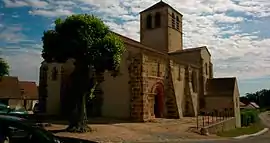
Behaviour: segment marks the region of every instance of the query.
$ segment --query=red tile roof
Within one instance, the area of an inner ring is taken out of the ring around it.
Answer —
[[[35,82],[25,81],[20,81],[19,83],[22,94],[22,98],[23,96],[25,100],[26,99],[38,100],[38,90],[37,86]]]
[[[17,77],[7,76],[5,76],[0,79],[0,98],[5,98],[20,99],[21,97],[20,88],[18,83],[19,81]]]

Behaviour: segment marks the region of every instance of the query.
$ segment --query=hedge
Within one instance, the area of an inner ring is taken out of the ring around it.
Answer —
[[[247,109],[242,111],[241,112],[241,125],[242,127],[249,126],[252,124],[256,123],[257,121],[258,123],[259,118],[259,116],[258,118],[259,112],[257,110],[251,109]]]

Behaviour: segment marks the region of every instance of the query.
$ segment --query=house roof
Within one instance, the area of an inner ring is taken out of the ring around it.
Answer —
[[[25,81],[20,81],[19,84],[20,88],[22,92],[22,97],[24,97],[24,99],[30,99],[37,100],[38,98],[38,90],[37,86],[35,82]]]
[[[208,78],[206,87],[207,89],[207,95],[209,96],[213,95],[214,96],[220,95],[225,96],[229,96],[233,95],[235,87],[236,79],[235,77],[230,77],[232,78],[217,78],[209,79]]]
[[[20,99],[21,97],[20,88],[18,83],[19,81],[17,77],[7,76],[5,76],[1,78],[0,83],[0,98],[5,98]]]
[[[161,0],[161,1],[155,4],[144,10],[139,13],[141,13],[152,10],[157,9],[164,8],[162,7],[167,7],[172,9],[176,12],[182,16],[182,14],[175,9],[173,7],[166,3]]]
[[[240,107],[243,107],[247,105],[242,102],[239,103]]]
[[[259,107],[255,102],[250,102],[250,106],[251,105],[256,108],[260,108]]]

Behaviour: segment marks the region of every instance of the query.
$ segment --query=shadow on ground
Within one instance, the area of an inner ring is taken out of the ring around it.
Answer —
[[[139,123],[138,121],[128,120],[115,119],[111,118],[112,119],[108,118],[89,118],[88,120],[88,124],[111,124],[128,123]],[[68,123],[67,119],[50,119],[46,118],[44,119],[32,120],[32,121],[40,123],[59,124],[60,125],[68,125]]]
[[[58,130],[47,130],[54,134],[63,132],[67,132],[66,131],[65,129],[62,129]]]
[[[97,143],[99,142],[85,140],[76,138],[66,137],[59,137],[63,143]]]

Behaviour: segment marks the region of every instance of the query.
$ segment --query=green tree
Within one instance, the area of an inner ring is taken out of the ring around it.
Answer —
[[[2,58],[0,58],[0,77],[2,77],[6,75],[9,75],[9,66],[7,62]]]
[[[91,131],[91,128],[87,126],[87,120],[85,103],[87,97],[92,96],[96,86],[101,82],[94,77],[101,75],[106,71],[113,73],[118,72],[122,55],[125,51],[124,44],[119,37],[109,30],[109,27],[104,24],[102,20],[92,15],[82,14],[68,16],[66,19],[57,19],[55,22],[55,28],[52,30],[45,31],[42,38],[43,42],[43,47],[42,56],[46,62],[64,62],[69,59],[75,59],[75,68],[71,76],[71,83],[73,83],[69,92],[72,96],[71,112],[75,114],[70,115],[69,124],[67,130],[71,132],[86,132]],[[97,76],[92,76],[88,72],[92,72]]]
[[[240,98],[240,101],[245,103],[250,102],[254,102],[260,106],[260,108],[270,108],[270,89],[262,89],[262,90],[254,92],[255,93],[246,93],[246,95],[245,96]]]

